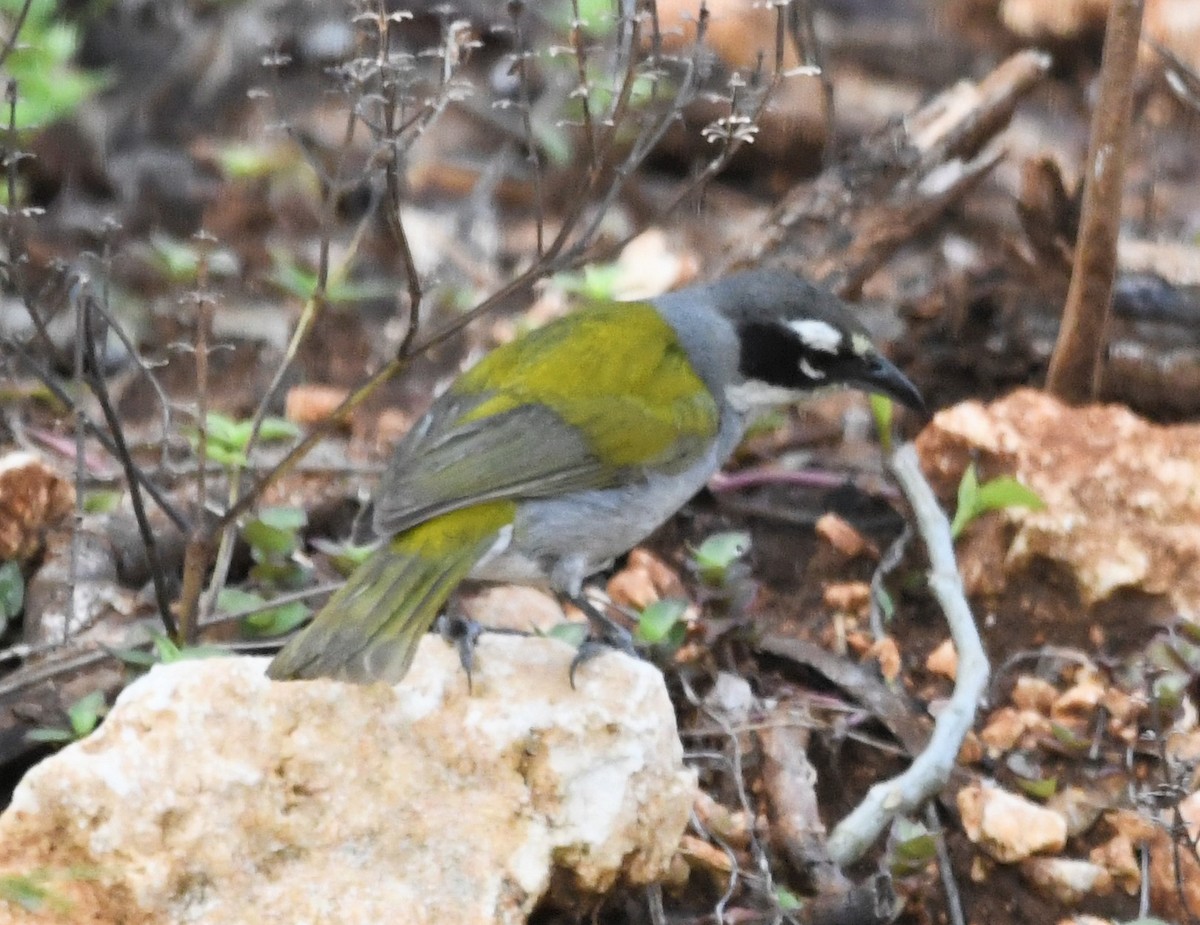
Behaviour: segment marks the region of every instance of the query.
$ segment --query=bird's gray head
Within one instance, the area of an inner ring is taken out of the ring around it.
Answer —
[[[783,270],[756,270],[727,277],[708,286],[708,303],[731,322],[738,334],[740,383],[732,397],[748,404],[784,402],[830,386],[847,386],[880,393],[924,414],[926,409],[920,393],[901,371],[877,350],[863,327],[841,300],[830,292]]]

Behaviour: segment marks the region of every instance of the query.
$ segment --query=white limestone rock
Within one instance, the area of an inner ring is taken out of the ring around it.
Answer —
[[[0,821],[0,874],[58,870],[50,889],[71,903],[69,920],[90,922],[237,923],[522,923],[554,878],[583,892],[604,892],[620,881],[646,884],[664,875],[687,821],[695,788],[694,773],[684,767],[672,707],[657,669],[613,652],[582,665],[573,691],[566,680],[572,649],[545,638],[484,636],[479,648],[472,695],[454,650],[435,636],[424,640],[412,671],[401,685],[362,687],[327,681],[273,683],[264,678],[265,659],[238,658],[184,662],[157,667],[123,692],[100,730],[30,770]],[[0,923],[19,911],[0,903]]]

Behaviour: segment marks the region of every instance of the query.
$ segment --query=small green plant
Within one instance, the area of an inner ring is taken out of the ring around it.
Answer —
[[[271,252],[275,266],[270,280],[285,292],[302,301],[308,301],[316,294],[319,284],[318,273],[300,265],[291,254],[278,249]],[[392,286],[383,282],[356,282],[336,278],[332,273],[326,284],[325,300],[332,305],[359,302],[392,296]]]
[[[634,632],[635,641],[649,645],[663,646],[673,651],[681,646],[686,636],[687,626],[684,616],[687,608],[687,601],[675,599],[662,599],[649,604],[640,614]]]
[[[617,285],[620,283],[623,270],[618,263],[585,264],[580,270],[560,273],[553,277],[553,284],[567,294],[581,297],[588,300],[599,301],[610,301],[616,298]]]
[[[16,81],[15,126],[20,133],[31,130],[73,113],[107,81],[104,76],[86,73],[73,65],[79,43],[76,27],[58,18],[56,0],[32,0],[17,42],[0,69],[0,79]],[[5,36],[11,35],[25,0],[0,0],[0,18]]]
[[[221,413],[210,412],[205,416],[207,437],[206,452],[208,460],[232,467],[243,467],[249,464],[247,455],[252,429],[252,420],[235,420]],[[258,439],[262,442],[275,442],[293,439],[300,436],[300,429],[290,421],[275,417],[265,417],[261,423]],[[192,428],[189,435],[193,447],[198,453],[200,444],[198,430]]]
[[[886,858],[889,870],[897,878],[915,875],[923,872],[936,857],[936,838],[923,824],[901,816],[893,821],[888,838]]]
[[[336,542],[317,537],[311,541],[313,548],[317,551],[326,555],[329,559],[330,563],[341,576],[347,577],[368,558],[376,548],[376,544],[356,544],[348,542]]]
[[[136,648],[114,649],[112,654],[130,667],[141,670],[145,670],[156,664],[169,664],[182,661],[225,656],[229,653],[221,647],[208,645],[180,646],[164,635],[155,633],[152,637],[150,649]]]
[[[711,535],[692,551],[692,558],[697,574],[703,582],[711,587],[724,587],[737,575],[741,561],[749,551],[751,543],[750,534],[743,532],[723,532]]]
[[[959,485],[956,511],[951,526],[952,537],[957,538],[970,523],[986,512],[1013,507],[1022,507],[1034,510],[1044,509],[1045,504],[1034,491],[1010,476],[1001,476],[980,485],[976,468],[973,462],[967,466]]]
[[[302,543],[301,531],[307,523],[307,515],[303,509],[291,507],[265,507],[242,527],[242,537],[250,547],[255,563],[251,570],[251,577],[261,583],[276,587],[297,587],[303,582],[308,572],[294,558]]]
[[[803,900],[794,893],[783,886],[775,884],[775,898],[780,910],[786,912],[792,912],[797,911],[803,908],[805,904]]]
[[[103,692],[93,691],[76,701],[67,708],[68,727],[40,727],[29,731],[25,736],[29,741],[48,743],[67,743],[84,738],[94,730],[107,710],[107,705]]]
[[[277,636],[288,632],[303,623],[310,615],[310,608],[301,602],[295,601],[275,605],[259,594],[235,588],[224,588],[218,596],[218,607],[222,612],[233,614],[251,610],[241,621],[242,628],[247,637],[258,638]]]

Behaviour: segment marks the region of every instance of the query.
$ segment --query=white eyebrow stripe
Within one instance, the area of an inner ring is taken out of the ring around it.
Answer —
[[[788,322],[788,326],[795,332],[804,345],[812,349],[830,353],[837,353],[842,341],[842,332],[832,325],[824,321],[813,319],[805,319]]]

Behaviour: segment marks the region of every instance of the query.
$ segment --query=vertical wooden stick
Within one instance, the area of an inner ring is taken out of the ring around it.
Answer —
[[[1143,11],[1143,0],[1113,0],[1107,24],[1098,98],[1093,118],[1081,219],[1071,279],[1061,329],[1049,367],[1047,390],[1061,399],[1076,404],[1092,400],[1097,393],[1107,335],[1107,323],[1115,275],[1126,147],[1131,118],[1134,77]]]

